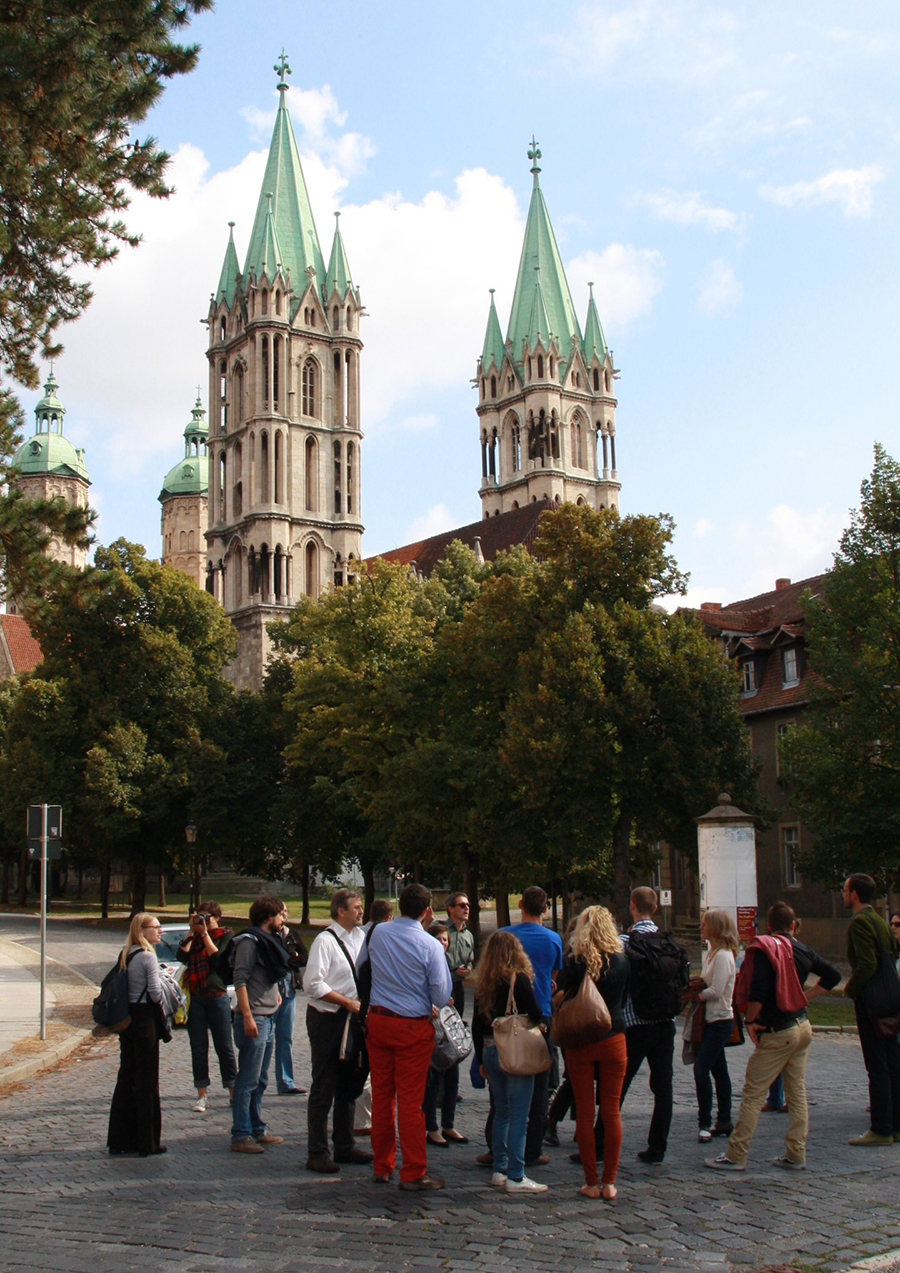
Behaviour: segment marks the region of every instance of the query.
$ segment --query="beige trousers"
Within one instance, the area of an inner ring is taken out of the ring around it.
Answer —
[[[786,1156],[796,1163],[805,1163],[808,1116],[805,1080],[805,1071],[813,1030],[807,1019],[786,1030],[762,1035],[747,1065],[738,1121],[728,1142],[727,1157],[741,1166],[746,1163],[750,1146],[769,1087],[780,1072],[783,1076],[785,1097],[789,1113],[789,1126],[785,1140]]]

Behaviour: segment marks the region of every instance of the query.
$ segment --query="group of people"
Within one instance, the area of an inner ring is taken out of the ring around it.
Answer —
[[[534,886],[522,893],[520,922],[490,935],[476,967],[472,1030],[478,1070],[489,1086],[488,1148],[477,1161],[491,1169],[491,1185],[509,1194],[539,1194],[548,1188],[525,1173],[550,1161],[543,1145],[559,1145],[557,1126],[567,1105],[574,1108],[583,1197],[613,1202],[622,1141],[620,1109],[630,1084],[646,1059],[654,1101],[647,1144],[637,1157],[651,1166],[665,1159],[672,1116],[676,1010],[638,1013],[628,951],[655,933],[656,892],[646,886],[632,891],[628,932],[620,934],[608,909],[589,905],[571,924],[565,946],[556,932],[544,926],[548,895]],[[431,1070],[436,1014],[450,1003],[462,1014],[475,952],[466,894],[450,894],[447,924],[436,924],[428,889],[412,883],[400,893],[396,919],[390,903],[378,902],[364,927],[362,897],[353,889],[337,889],[331,900],[331,922],[313,941],[302,977],[311,1061],[306,1168],[336,1174],[343,1164],[371,1164],[375,1184],[389,1184],[398,1166],[401,1190],[441,1190],[445,1181],[428,1170],[427,1149],[467,1142],[454,1126],[459,1069]],[[727,911],[706,911],[700,929],[706,945],[700,974],[684,988],[683,1002],[704,1018],[693,1052],[700,1143],[727,1137],[724,1151],[705,1165],[718,1170],[743,1171],[761,1110],[786,1104],[790,1123],[778,1167],[804,1169],[808,1123],[805,1070],[812,1034],[806,1011],[808,1001],[837,987],[841,973],[798,938],[799,924],[790,906],[780,901],[767,912],[767,932],[750,943],[738,972],[738,938]],[[262,1105],[288,981],[296,992],[302,955],[282,937],[287,913],[280,900],[264,894],[250,906],[250,927],[236,938],[220,927],[221,911],[209,903],[182,944],[198,1112],[208,1098],[208,1033],[217,1052],[222,1083],[232,1097],[231,1150],[257,1154],[283,1141],[266,1127]],[[131,1024],[121,1036],[121,1065],[110,1117],[109,1152],[161,1153],[158,1062],[159,971],[153,950],[160,928],[153,915],[138,915],[132,922],[121,963],[127,966]],[[897,961],[900,915],[887,924],[872,907],[876,885],[867,875],[852,875],[844,885],[844,900],[852,915],[848,938],[849,980],[870,1087],[871,1127],[849,1143],[860,1146],[900,1143],[900,1047],[896,1036],[883,1037],[866,1006],[866,990],[882,954]],[[594,982],[609,1011],[609,1027],[601,1037],[566,1047],[562,1081],[549,1035],[555,1003],[576,996],[586,976]],[[502,1066],[493,1027],[511,1007],[545,1037],[549,1063],[537,1074],[510,1073]],[[726,1050],[739,1034],[742,1014],[752,1046],[737,1120],[733,1123]],[[349,1066],[337,1058],[359,1047],[361,1015],[370,1074],[364,1090],[346,1080]],[[236,999],[232,1049],[226,988],[217,965],[229,941]],[[276,1066],[280,1091],[298,1091],[291,1066]],[[360,1131],[371,1134],[371,1150],[357,1143]],[[773,1102],[770,1088],[780,1081],[784,1090]]]

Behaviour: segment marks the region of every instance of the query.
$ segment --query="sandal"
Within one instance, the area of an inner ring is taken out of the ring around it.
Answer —
[[[615,1203],[617,1196],[617,1190],[615,1186],[611,1184],[602,1184],[600,1195],[602,1201],[611,1204]]]
[[[601,1198],[600,1186],[596,1185],[590,1186],[592,1185],[583,1184],[580,1189],[580,1194],[585,1197],[596,1200]]]

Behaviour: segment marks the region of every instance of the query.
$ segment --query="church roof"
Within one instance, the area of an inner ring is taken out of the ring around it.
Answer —
[[[39,645],[24,619],[20,615],[1,614],[0,619],[0,672],[5,675],[11,675],[34,671],[42,659],[42,653]]]
[[[528,157],[533,159],[532,171],[534,182],[507,335],[515,362],[522,366],[523,344],[530,337],[533,319],[546,322],[558,343],[561,360],[569,360],[573,335],[581,343],[581,332],[553,230],[540,185],[537,161],[542,155],[533,142]],[[534,308],[543,305],[545,317]]]
[[[593,283],[589,283],[590,295],[584,340],[584,349],[585,361],[589,367],[595,353],[601,363],[606,359],[607,348],[593,294]]]
[[[22,475],[47,473],[67,477],[77,477],[88,483],[90,479],[84,460],[84,450],[77,448],[64,436],[63,427],[65,408],[57,395],[58,384],[52,370],[45,385],[45,393],[35,408],[35,434],[19,447],[13,459],[13,464]]]
[[[352,278],[339,224],[340,213],[335,211],[335,231],[330,258],[325,280],[325,299],[330,298],[335,289],[342,300],[348,291],[353,288]]]
[[[297,295],[306,288],[306,269],[314,268],[319,286],[324,283],[326,273],[307,189],[286,103],[287,84],[283,81],[278,85],[279,101],[275,124],[243,273],[246,279],[252,269],[258,278],[264,273],[271,279],[278,265],[290,272],[292,288]],[[288,69],[284,62],[281,69],[282,76]]]
[[[199,393],[191,417],[184,431],[185,443],[185,457],[171,468],[166,476],[158,499],[162,504],[175,495],[205,495],[208,490],[208,470],[209,464],[206,445],[209,430]]]
[[[504,343],[494,300],[494,289],[490,289],[491,299],[488,319],[481,362],[482,369],[487,371],[493,361],[499,371],[502,365],[505,352]]]
[[[216,304],[223,299],[230,308],[233,302],[240,270],[233,235],[234,222],[229,222],[229,239],[215,297]]]
[[[520,508],[475,522],[469,525],[418,541],[366,559],[367,566],[379,559],[400,564],[415,566],[416,572],[429,576],[452,542],[457,540],[474,550],[479,539],[484,558],[491,562],[500,551],[508,550],[521,543],[530,551],[541,514],[553,505],[549,499],[527,504]]]

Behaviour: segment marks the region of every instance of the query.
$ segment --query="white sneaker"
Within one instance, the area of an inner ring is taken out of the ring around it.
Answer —
[[[491,1179],[491,1185],[496,1188],[503,1189],[507,1182],[507,1174],[499,1172],[493,1172]]]
[[[203,1113],[207,1112],[208,1104],[208,1099],[206,1095],[199,1097],[196,1103],[192,1108],[195,1113]]]
[[[545,1184],[539,1183],[532,1180],[525,1176],[519,1181],[507,1179],[505,1186],[505,1192],[510,1193],[524,1193],[533,1194],[546,1192],[549,1187]]]
[[[701,1128],[698,1133],[698,1139],[699,1143],[707,1143],[711,1142],[712,1136],[712,1132],[710,1128]]]

